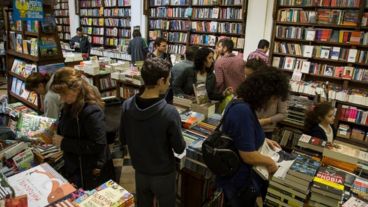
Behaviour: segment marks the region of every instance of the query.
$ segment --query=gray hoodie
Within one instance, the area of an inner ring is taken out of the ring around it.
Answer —
[[[123,107],[121,120],[120,137],[123,144],[127,144],[128,146],[132,161],[133,166],[137,172],[149,175],[163,175],[171,173],[175,171],[175,163],[174,152],[179,154],[183,152],[186,146],[181,131],[181,123],[180,116],[174,106],[170,105],[163,99],[144,109],[139,108],[136,103],[136,96],[134,96],[124,102]]]
[[[46,85],[46,88],[47,92],[45,96],[43,101],[44,103],[44,116],[47,117],[56,119],[60,117],[59,116],[61,109],[63,105],[60,99],[60,96],[54,92],[50,89],[52,83],[54,79],[54,75],[52,75],[50,79]]]

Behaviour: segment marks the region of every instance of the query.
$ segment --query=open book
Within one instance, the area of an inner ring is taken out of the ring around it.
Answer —
[[[295,160],[297,156],[288,153],[280,149],[273,150],[267,143],[265,140],[263,144],[258,151],[263,155],[269,157],[275,161],[278,167],[278,169],[274,175],[275,176],[279,178],[283,178],[286,176],[287,172]],[[264,166],[254,166],[253,169],[255,172],[265,180],[268,180],[270,176],[268,171],[266,167]]]

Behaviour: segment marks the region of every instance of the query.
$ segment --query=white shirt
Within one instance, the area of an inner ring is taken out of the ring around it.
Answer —
[[[325,133],[327,137],[327,141],[329,142],[333,142],[333,130],[331,126],[329,124],[328,129],[324,129],[326,128],[320,124],[319,125],[323,130]]]

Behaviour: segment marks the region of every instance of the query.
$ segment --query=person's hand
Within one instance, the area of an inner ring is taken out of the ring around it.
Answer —
[[[229,87],[225,89],[223,93],[224,96],[228,96],[234,93],[234,91],[232,87]]]
[[[63,137],[59,135],[54,135],[52,139],[53,144],[56,146],[60,148],[62,140],[63,140]]]
[[[266,138],[266,141],[269,146],[270,147],[272,147],[270,148],[274,150],[281,149],[281,146],[276,141]]]
[[[270,175],[274,174],[278,169],[278,167],[274,161],[272,159],[272,163],[271,161],[270,165],[267,166],[267,169]]]
[[[101,172],[101,169],[96,168],[92,170],[92,174],[95,176],[100,176]]]

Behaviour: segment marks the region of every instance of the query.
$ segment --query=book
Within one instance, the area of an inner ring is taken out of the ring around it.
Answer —
[[[360,197],[364,199],[367,199],[368,197],[368,180],[358,177],[354,180],[354,181],[353,185],[351,189],[351,191],[358,195]]]
[[[24,195],[28,195],[28,202],[29,206],[46,206],[67,196],[77,190],[70,184],[58,173],[47,163],[42,164],[27,170],[19,173],[8,178],[10,186],[13,186],[16,196]]]
[[[318,170],[321,165],[321,163],[312,159],[313,158],[303,155],[298,155],[296,158],[295,162],[293,164],[290,168],[288,172],[288,174],[289,174],[307,181],[311,182],[316,174]]]
[[[310,135],[303,134],[300,138],[298,142],[298,146],[309,149],[322,153],[325,146],[326,146],[327,142],[318,138],[309,136]]]
[[[55,16],[52,16],[54,15],[47,13],[49,14],[45,14],[44,18],[41,22],[42,31],[45,33],[51,33],[56,32],[56,23]]]
[[[21,195],[19,196],[5,199],[4,206],[7,207],[26,207],[30,206],[28,204],[28,196],[26,195]],[[1,203],[0,205],[1,207]]]
[[[14,194],[14,189],[10,186],[6,177],[1,173],[0,174],[0,200],[2,200],[9,197],[13,197],[15,193]]]
[[[296,156],[288,153],[279,149],[271,149],[271,148],[265,140],[263,144],[258,151],[259,151],[262,155],[267,156],[274,160],[278,167],[278,169],[273,176],[280,178],[284,178],[285,177],[287,172],[295,160]],[[269,174],[267,168],[264,166],[254,166],[253,168],[256,173],[265,180],[269,180]]]
[[[303,45],[303,57],[307,57],[311,58],[313,56],[313,52],[314,46],[310,45]]]
[[[342,171],[332,167],[320,167],[320,168],[317,173],[313,180],[313,187],[329,192],[340,195],[344,194],[343,193],[345,188],[344,184],[345,180],[345,173]]]
[[[357,58],[358,50],[356,49],[349,49],[348,57],[347,61],[350,62],[355,63]]]
[[[46,139],[46,137],[33,137],[37,134],[49,134],[48,131],[53,123],[57,120],[50,118],[42,116],[34,115],[32,114],[22,113],[17,124],[17,128],[16,128],[19,134],[24,136],[36,138]],[[49,142],[49,140],[48,140],[44,140],[42,141]]]
[[[306,29],[305,32],[305,40],[312,41],[314,41],[316,33],[317,32],[313,29]]]
[[[181,120],[183,127],[188,129],[204,120],[205,120],[205,116],[202,114],[197,112],[189,111],[182,114],[180,114]]]
[[[346,201],[342,206],[343,207],[368,207],[368,203],[364,202],[364,201],[353,196],[349,198],[350,199]]]
[[[133,207],[134,205],[134,198],[132,194],[130,193],[125,189],[113,181],[111,180],[110,180],[98,187],[92,191],[92,195],[81,196],[81,197],[76,199],[73,203],[74,204],[78,207],[102,206],[116,206]]]
[[[19,153],[12,158],[12,159],[14,163],[20,171],[26,170],[31,168],[34,161],[34,157],[31,149],[29,148],[25,150],[24,151]]]
[[[207,92],[206,85],[203,83],[201,83],[196,85],[194,84],[193,83],[193,88],[196,100],[196,103],[199,104],[204,104],[208,102],[209,100]]]
[[[342,48],[338,47],[333,47],[331,53],[331,59],[334,60],[338,60],[340,55],[340,49]]]
[[[16,37],[16,52],[23,53],[23,38],[21,34],[17,34]]]

